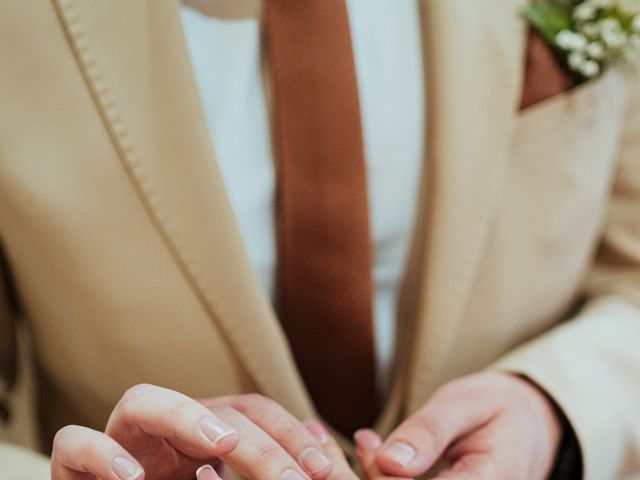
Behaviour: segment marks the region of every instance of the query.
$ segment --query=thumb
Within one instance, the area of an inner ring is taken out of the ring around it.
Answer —
[[[405,477],[417,477],[427,472],[437,461],[450,444],[487,421],[492,413],[491,406],[480,398],[469,401],[469,396],[450,387],[445,387],[437,391],[429,402],[400,425],[389,437],[376,455],[376,464],[384,474]]]

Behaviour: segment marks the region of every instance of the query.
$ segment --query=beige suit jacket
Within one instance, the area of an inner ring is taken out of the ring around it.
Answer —
[[[0,242],[21,311],[32,335],[37,365],[39,428],[46,443],[62,424],[77,423],[101,429],[115,403],[127,388],[142,381],[162,385],[198,398],[255,390],[275,399],[302,419],[314,412],[275,315],[248,262],[216,162],[200,104],[178,15],[178,2],[171,0],[6,0],[0,3]],[[393,392],[377,427],[383,435],[428,398],[434,389],[451,378],[489,367],[524,373],[544,387],[566,412],[580,439],[588,479],[622,478],[640,470],[640,81],[618,71],[518,113],[523,78],[525,26],[518,13],[525,0],[433,0],[422,1],[429,125],[424,179],[410,266],[398,314],[401,330]],[[15,313],[3,288],[0,303],[0,354],[4,392],[9,390],[13,370]],[[47,464],[0,446],[1,478],[44,478]]]

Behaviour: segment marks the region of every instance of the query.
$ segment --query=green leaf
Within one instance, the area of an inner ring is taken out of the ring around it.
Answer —
[[[548,3],[533,3],[524,8],[522,12],[524,16],[531,24],[551,45],[555,45],[555,39],[557,34],[564,29],[568,29],[573,30],[573,22],[571,12],[571,7],[568,8],[558,4]]]

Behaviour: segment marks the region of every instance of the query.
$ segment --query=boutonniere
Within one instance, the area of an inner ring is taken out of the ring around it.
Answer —
[[[579,81],[583,82],[601,75],[606,69],[615,64],[634,64],[640,56],[640,0],[535,0],[522,11],[525,17],[555,51],[568,69],[574,73]]]

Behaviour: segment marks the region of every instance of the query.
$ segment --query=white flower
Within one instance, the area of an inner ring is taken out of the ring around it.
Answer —
[[[640,63],[640,0],[564,0],[560,6],[564,12],[572,17],[572,26],[562,30],[556,34],[551,44],[556,48],[570,70],[576,72],[585,80],[598,76],[611,65]],[[548,20],[548,25],[540,26],[549,29],[554,27],[553,21]],[[536,19],[532,15],[527,15],[534,24]],[[535,4],[532,8],[539,7]]]
[[[587,38],[582,34],[580,33],[575,33],[574,36],[574,49],[577,50],[581,50],[585,48],[588,42]]]
[[[599,21],[599,25],[601,33],[610,32],[619,32],[622,30],[621,25],[618,19],[614,18],[605,18]]]
[[[579,33],[576,33],[566,29],[565,29],[556,34],[556,42],[559,47],[565,50],[575,51],[576,50],[581,50],[585,48],[587,44],[587,40],[585,36]]]
[[[605,49],[602,43],[598,42],[592,42],[587,45],[586,50],[587,55],[593,59],[600,60],[604,58],[605,54]]]
[[[582,53],[574,51],[568,57],[568,63],[571,69],[575,71],[575,70],[579,70],[581,66],[586,60],[585,56]]]
[[[612,49],[617,49],[623,46],[626,41],[626,33],[623,31],[622,26],[618,20],[614,18],[605,18],[599,22],[600,34],[606,46]]]
[[[603,32],[602,37],[604,42],[609,48],[613,49],[617,49],[621,47],[625,44],[627,38],[625,32]]]
[[[596,61],[592,60],[586,60],[579,66],[579,70],[581,74],[588,78],[596,76],[600,71],[600,65]]]
[[[574,33],[568,30],[564,29],[557,34],[555,39],[558,46],[563,49],[567,50],[571,50],[574,42],[573,41]]]
[[[582,34],[591,39],[595,39],[595,38],[599,37],[600,31],[598,24],[591,22],[586,22],[579,27]]]
[[[585,2],[578,5],[573,11],[573,15],[576,20],[583,21],[591,20],[595,18],[597,14],[597,7],[589,3]]]

